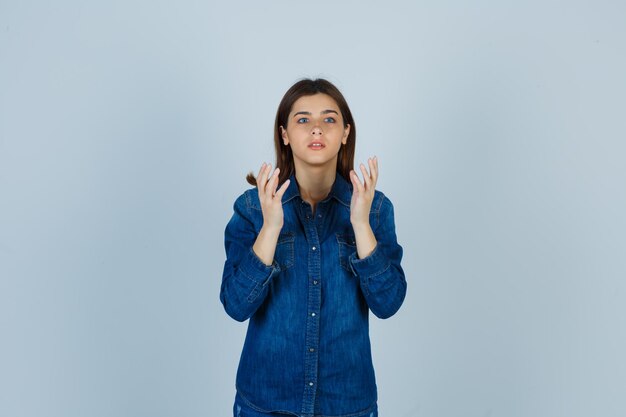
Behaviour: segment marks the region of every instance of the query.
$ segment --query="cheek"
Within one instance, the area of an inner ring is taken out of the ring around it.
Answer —
[[[296,124],[288,130],[288,134],[294,136],[300,136],[305,135],[309,133],[309,129],[304,125],[300,124]]]
[[[287,139],[291,142],[296,141],[303,136],[302,130],[297,127],[291,127],[286,130],[286,135]]]
[[[338,138],[342,140],[345,136],[347,136],[345,131],[343,127],[339,125],[335,126],[333,126],[328,132],[328,134]]]

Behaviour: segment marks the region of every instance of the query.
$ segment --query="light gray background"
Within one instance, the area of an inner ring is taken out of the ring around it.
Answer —
[[[230,416],[235,374],[246,326],[226,316],[218,299],[224,257],[223,232],[235,198],[248,187],[243,176],[265,161],[273,161],[272,124],[278,102],[288,87],[302,76],[327,77],[343,91],[357,120],[357,161],[378,154],[381,172],[379,187],[395,202],[398,237],[405,250],[408,295],[400,313],[388,320],[371,319],[371,333],[382,417],[626,416],[626,255],[626,116],[626,5],[619,1],[435,2],[246,2],[171,1],[43,2],[0,0],[0,412],[3,417],[34,416],[92,417]]]

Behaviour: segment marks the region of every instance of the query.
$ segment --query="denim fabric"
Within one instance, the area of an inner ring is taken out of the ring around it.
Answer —
[[[357,256],[354,234],[350,221],[351,185],[339,174],[327,198],[320,202],[314,214],[310,205],[301,199],[294,176],[283,197],[284,224],[279,237],[272,266],[267,266],[253,252],[252,247],[264,221],[256,188],[248,190],[235,201],[234,213],[225,230],[226,260],[223,273],[220,298],[227,313],[238,322],[250,319],[237,373],[236,390],[252,409],[265,414],[272,412],[304,417],[331,416],[367,416],[376,410],[377,392],[369,338],[368,318],[370,309],[378,318],[389,318],[400,308],[406,293],[406,282],[401,265],[402,247],[397,243],[392,203],[382,192],[376,191],[370,214],[370,223],[378,243],[370,255],[362,259]]]
[[[267,413],[258,411],[250,406],[248,401],[244,399],[237,393],[233,407],[233,417],[286,417],[296,415],[289,413],[290,414],[271,412]],[[369,410],[364,413],[360,413],[351,417],[378,417],[378,411],[377,407],[372,408],[374,409]],[[324,417],[322,416],[316,415],[315,417]]]

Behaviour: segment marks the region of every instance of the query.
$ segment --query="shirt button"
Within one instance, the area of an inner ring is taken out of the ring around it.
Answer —
[[[316,316],[316,313],[312,312],[314,313],[311,313],[311,316],[314,317]]]
[[[320,214],[318,214],[318,218],[321,218],[323,216]]]
[[[309,382],[309,386],[313,386],[315,384],[313,382]]]
[[[314,280],[313,283],[315,285],[317,285],[318,281],[316,280]]]
[[[310,348],[309,350],[310,352],[314,352],[316,350],[314,348]]]
[[[314,251],[317,249],[316,246],[313,246],[312,249]]]

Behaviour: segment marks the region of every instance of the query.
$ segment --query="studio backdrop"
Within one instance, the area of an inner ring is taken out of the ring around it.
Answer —
[[[626,415],[626,255],[626,116],[626,5],[617,1],[435,2],[395,1],[111,1],[105,2],[0,0],[0,416],[14,417],[226,417],[232,414],[236,370],[247,324],[229,319],[218,299],[225,254],[223,233],[236,197],[249,187],[243,177],[274,157],[272,131],[276,109],[284,91],[301,77],[325,77],[340,88],[352,109],[357,129],[357,163],[376,155],[380,165],[378,188],[393,201],[408,287],[405,303],[388,321],[369,317],[381,417],[616,417]]]

